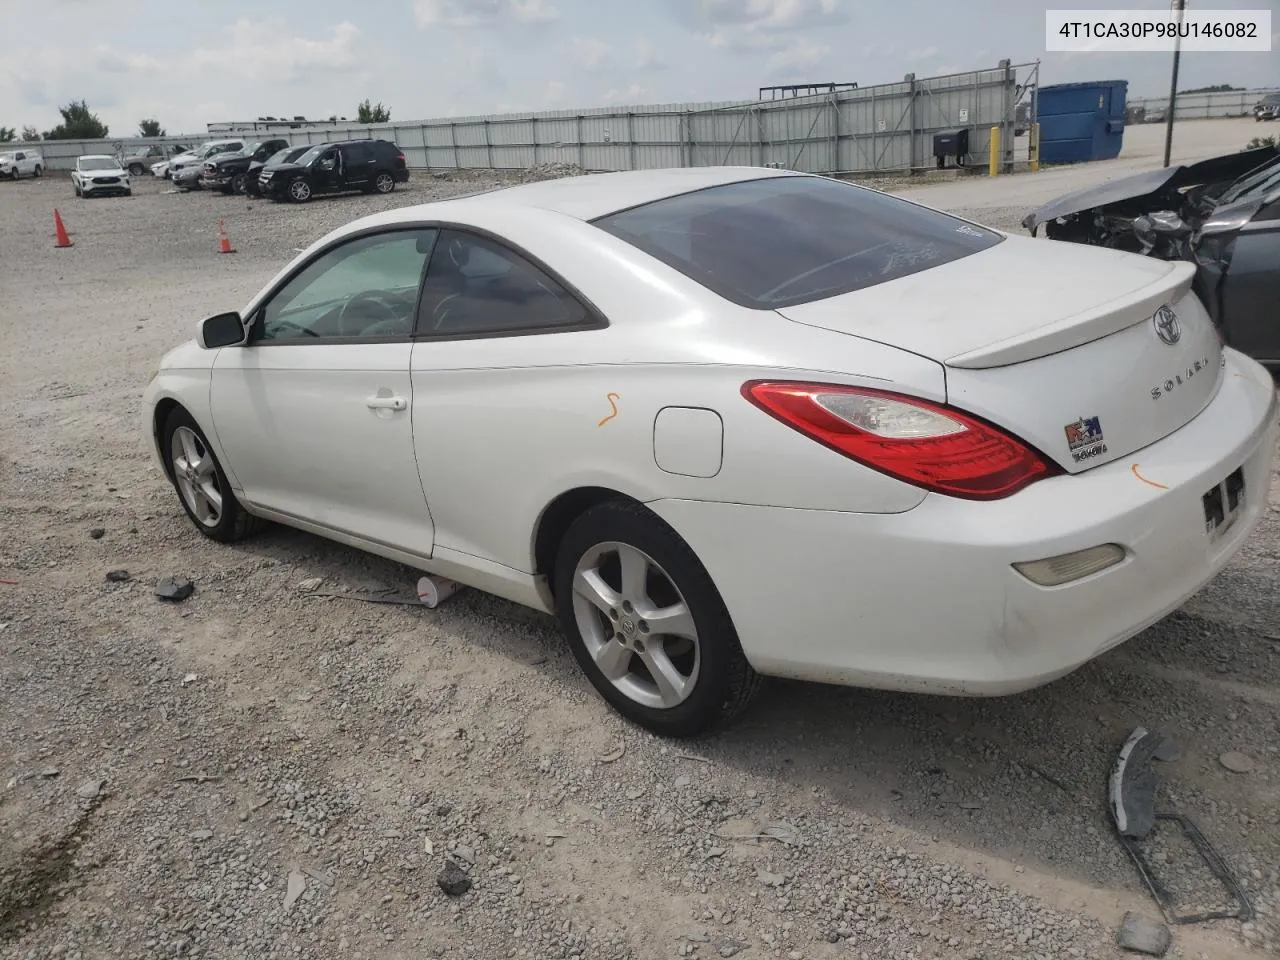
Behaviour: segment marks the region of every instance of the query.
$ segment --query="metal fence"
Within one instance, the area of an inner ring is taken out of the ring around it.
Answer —
[[[1260,89],[1179,94],[1176,98],[1175,120],[1219,118],[1246,116],[1251,115],[1255,104],[1267,95],[1280,93],[1280,87]],[[1137,123],[1149,116],[1163,120],[1167,113],[1169,97],[1128,98],[1127,109],[1131,118]]]
[[[298,145],[343,139],[384,138],[398,143],[411,168],[432,171],[467,169],[521,169],[553,162],[599,171],[730,164],[775,166],[815,173],[895,172],[933,167],[932,136],[939,132],[970,130],[969,164],[987,165],[990,127],[1000,127],[1002,162],[1007,168],[1025,158],[1025,141],[1015,137],[1035,120],[1034,92],[1039,63],[1014,65],[1004,60],[997,68],[919,79],[910,74],[903,82],[777,100],[657,105],[466,117],[375,125],[327,123],[301,129],[254,131],[254,124],[215,124],[218,133],[151,140],[63,141],[31,144],[43,152],[48,169],[70,169],[82,153],[111,153],[118,146],[127,154],[137,145],[201,142],[209,139],[283,137]]]

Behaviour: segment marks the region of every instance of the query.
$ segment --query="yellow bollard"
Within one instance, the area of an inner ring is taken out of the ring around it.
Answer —
[[[1037,123],[1033,123],[1029,132],[1029,167],[1032,172],[1038,171],[1040,167],[1040,125]]]
[[[998,126],[992,126],[990,130],[989,153],[989,176],[993,177],[998,175],[1000,167],[1000,130]]]

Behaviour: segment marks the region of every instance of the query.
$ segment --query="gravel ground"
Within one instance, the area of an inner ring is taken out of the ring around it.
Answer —
[[[1228,570],[1181,611],[1078,673],[1030,695],[972,702],[771,682],[739,725],[699,742],[676,747],[625,725],[593,694],[546,617],[468,590],[435,611],[354,600],[374,587],[412,595],[413,571],[283,527],[231,549],[198,537],[143,448],[138,397],[152,364],[204,315],[241,305],[297,248],[362,213],[498,185],[496,176],[421,177],[389,197],[324,199],[300,208],[205,194],[179,195],[145,180],[131,199],[74,200],[66,179],[0,184],[0,580],[0,632],[0,956],[17,959],[179,957],[754,958],[1112,958],[1122,914],[1160,915],[1113,836],[1105,807],[1105,779],[1116,750],[1137,723],[1172,735],[1182,755],[1161,767],[1161,806],[1191,815],[1239,874],[1259,913],[1255,920],[1175,928],[1172,957],[1273,956],[1280,936],[1280,602],[1272,577],[1280,550],[1280,484],[1259,532]],[[1179,891],[1212,896],[1183,847],[1163,842],[1155,854]],[[172,574],[194,579],[195,595],[175,606],[153,598],[155,579]],[[471,889],[450,897],[438,881],[447,862],[466,875]],[[1014,228],[1022,209],[966,211],[996,227]],[[52,249],[52,208],[60,208],[76,246]],[[217,255],[217,220],[224,219],[237,254]],[[1247,772],[1229,772],[1218,759],[1229,750],[1245,754]]]

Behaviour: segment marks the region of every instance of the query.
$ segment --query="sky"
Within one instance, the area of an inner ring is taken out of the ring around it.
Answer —
[[[51,128],[59,121],[58,105],[83,97],[116,136],[134,135],[140,119],[154,116],[170,134],[203,132],[208,122],[255,119],[260,116],[352,117],[364,97],[387,104],[395,121],[491,113],[604,106],[753,99],[761,85],[837,81],[866,85],[995,66],[999,60],[1041,61],[1041,84],[1127,78],[1131,97],[1168,94],[1170,54],[1045,53],[1045,5],[1019,0],[382,0],[191,0],[0,0],[0,126]],[[1224,83],[1247,87],[1280,86],[1280,32],[1270,53],[1184,53],[1179,88]],[[1196,9],[1271,8],[1273,30],[1280,31],[1280,0],[1190,0]],[[1103,0],[1053,0],[1053,9],[1114,8]],[[1168,1],[1126,0],[1125,8],[1168,9]]]

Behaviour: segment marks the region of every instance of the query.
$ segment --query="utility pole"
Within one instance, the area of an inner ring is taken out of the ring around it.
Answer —
[[[1177,13],[1178,34],[1175,38],[1175,47],[1173,59],[1169,102],[1166,117],[1166,133],[1163,166],[1167,168],[1170,164],[1175,112],[1180,58],[1180,29],[1182,25],[1185,7],[1188,0],[1171,0],[1171,9],[1176,9]]]

